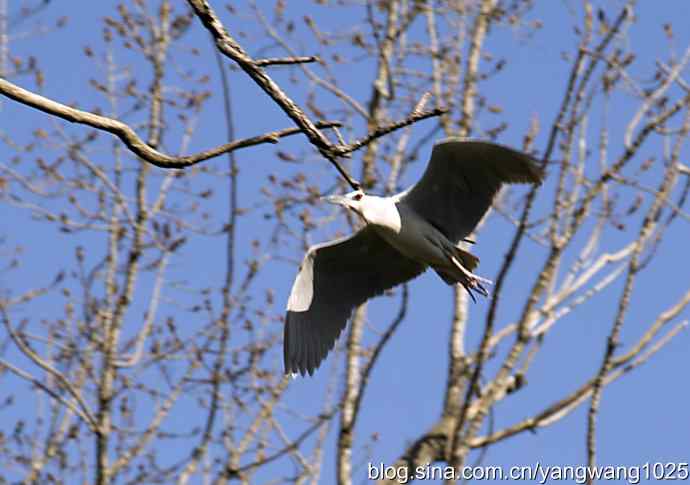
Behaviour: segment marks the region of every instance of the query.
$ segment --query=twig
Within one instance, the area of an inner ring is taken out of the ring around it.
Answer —
[[[76,406],[65,400],[44,385],[39,385],[38,380],[5,362],[2,365],[19,375],[34,383],[54,397],[58,396],[58,400],[64,403],[80,416],[89,427],[93,430],[98,430],[98,425],[86,402],[79,393],[72,385],[69,379],[59,371],[50,365],[28,346],[24,341],[21,336],[17,335],[9,320],[9,316],[4,306],[0,306],[0,313],[2,313],[2,319],[6,329],[12,340],[26,357],[28,358],[46,372],[54,377],[60,384],[75,400],[77,404]]]
[[[262,67],[274,65],[290,65],[304,63],[320,62],[319,56],[295,56],[293,57],[275,58],[271,58],[259,59],[254,61],[257,66]]]
[[[226,478],[232,478],[244,472],[250,471],[261,466],[276,460],[291,451],[299,449],[299,446],[315,431],[325,422],[331,419],[336,412],[332,412],[327,414],[318,416],[317,420],[300,434],[296,439],[282,448],[270,455],[254,462],[243,465],[236,469],[226,468],[224,472]]]
[[[63,404],[71,410],[84,421],[91,430],[94,430],[95,423],[91,417],[82,410],[79,406],[68,400],[47,386],[43,381],[20,369],[8,362],[0,359],[0,367],[10,371],[19,377],[24,379],[45,392],[53,398]]]
[[[672,189],[678,176],[677,163],[682,145],[685,140],[685,136],[679,136],[673,150],[671,161],[660,184],[654,201],[643,220],[631,259],[629,264],[623,291],[618,303],[618,308],[611,330],[607,339],[607,344],[598,374],[595,379],[588,416],[587,435],[587,464],[590,469],[596,465],[596,422],[604,384],[604,379],[611,365],[615,351],[619,344],[619,337],[629,306],[634,284],[640,269],[639,265],[641,254],[649,238],[658,222],[658,214],[666,198]],[[686,135],[690,129],[690,112],[687,111],[683,126],[682,135]],[[594,482],[591,476],[588,481],[590,485]]]
[[[210,5],[206,0],[187,0],[199,19],[213,37],[218,48],[222,53],[237,63],[242,70],[253,79],[256,83],[294,122],[326,159],[332,163],[352,188],[356,190],[360,188],[360,184],[349,175],[337,160],[339,153],[318,128],[295,102],[266,74],[225,29]]]
[[[486,436],[477,437],[470,440],[470,448],[485,447],[526,431],[532,431],[540,427],[544,427],[564,417],[585,401],[592,393],[594,385],[594,379],[592,379],[569,395],[553,404],[534,416],[509,427]],[[675,326],[650,348],[636,359],[629,363],[628,362],[641,351],[642,347],[630,358],[623,360],[618,360],[612,367],[611,372],[604,380],[604,384],[607,385],[645,363],[683,329],[687,328],[688,322],[684,321]]]
[[[71,122],[87,125],[110,133],[116,136],[135,154],[151,164],[163,168],[184,168],[237,149],[265,143],[276,143],[279,138],[300,133],[304,131],[299,128],[289,128],[231,142],[196,154],[179,157],[171,156],[160,152],[142,140],[131,127],[121,121],[70,107],[29,91],[5,80],[0,78],[0,93],[14,100]],[[313,126],[320,128],[329,128],[341,125],[336,122],[321,122]]]
[[[420,112],[414,110],[406,119],[386,125],[380,126],[363,138],[347,145],[343,147],[337,147],[338,154],[344,155],[355,151],[371,143],[372,141],[399,129],[417,122],[421,120],[441,115],[449,111],[447,108],[436,108]]]

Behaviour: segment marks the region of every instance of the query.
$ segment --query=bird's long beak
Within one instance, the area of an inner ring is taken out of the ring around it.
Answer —
[[[347,207],[348,205],[349,200],[348,198],[341,195],[331,195],[327,196],[321,197],[321,200],[329,203],[334,204],[345,206]]]

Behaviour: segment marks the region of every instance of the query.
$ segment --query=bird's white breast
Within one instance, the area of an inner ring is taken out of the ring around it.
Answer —
[[[376,214],[377,218],[368,221],[386,241],[407,257],[414,260],[427,265],[443,264],[446,258],[442,249],[444,245],[449,244],[438,230],[417,214],[403,203],[395,204],[389,199],[385,199],[388,205],[382,205]]]

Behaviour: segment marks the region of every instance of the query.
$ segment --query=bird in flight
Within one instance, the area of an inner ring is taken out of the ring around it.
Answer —
[[[351,236],[311,246],[305,256],[293,285],[288,301],[284,330],[284,367],[287,374],[312,374],[333,347],[355,307],[393,287],[416,277],[430,267],[449,285],[461,284],[475,300],[473,292],[488,296],[485,286],[491,282],[472,273],[480,259],[457,246],[471,233],[490,207],[494,197],[504,183],[541,183],[543,175],[534,158],[522,152],[494,143],[456,138],[448,138],[435,144],[426,170],[421,179],[411,188],[391,197],[380,197],[366,194],[359,190],[340,196],[335,195],[325,198],[329,202],[341,205],[357,214],[366,223],[363,228]]]

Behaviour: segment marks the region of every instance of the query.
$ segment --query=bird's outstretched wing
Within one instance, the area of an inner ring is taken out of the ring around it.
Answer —
[[[284,333],[284,364],[286,373],[312,374],[331,349],[355,307],[386,290],[415,277],[425,271],[425,266],[404,256],[379,236],[371,227],[367,226],[352,236],[313,246],[308,251],[301,265],[288,301]]]
[[[407,205],[445,234],[448,239],[456,243],[471,233],[491,205],[494,197],[503,183],[541,183],[543,174],[533,157],[505,146],[489,142],[449,138],[439,142],[434,146],[429,164],[422,178],[411,188],[397,196],[398,201]]]

